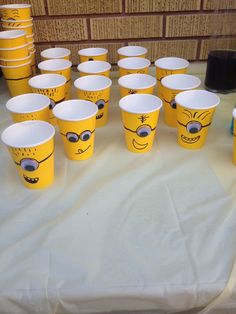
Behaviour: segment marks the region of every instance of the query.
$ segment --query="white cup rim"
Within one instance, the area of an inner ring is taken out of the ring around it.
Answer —
[[[78,53],[79,55],[84,56],[98,56],[103,55],[108,53],[108,50],[106,48],[98,47],[91,47],[87,48],[84,48],[79,50]]]
[[[28,56],[24,58],[16,59],[0,59],[0,61],[10,62],[19,61],[27,60],[27,59],[31,58],[31,55]]]
[[[49,48],[44,50],[40,52],[41,57],[49,59],[61,59],[63,58],[71,55],[71,51],[69,49],[61,47],[56,47],[52,48]]]
[[[32,113],[40,111],[50,106],[50,99],[46,96],[41,94],[33,93],[27,93],[29,94],[24,94],[16,96],[12,98],[7,101],[6,106],[7,110],[13,113],[22,114]]]
[[[55,130],[53,126],[49,123],[45,121],[37,120],[29,120],[13,124],[4,130],[1,135],[1,139],[3,143],[10,147],[21,148],[35,147],[45,143],[49,141],[55,134]],[[38,131],[41,130],[42,134]]]
[[[80,72],[89,73],[93,73],[95,74],[103,72],[108,71],[111,69],[111,64],[105,61],[101,61],[95,60],[93,61],[88,61],[80,63],[77,67],[78,71]]]
[[[98,75],[90,75],[88,76],[84,76],[79,78],[74,81],[74,86],[78,89],[85,91],[96,91],[103,90],[110,87],[112,84],[112,82],[110,78],[104,76]],[[100,85],[97,84],[99,83]]]
[[[181,106],[188,109],[199,110],[210,109],[216,107],[220,102],[220,98],[215,94],[211,92],[204,90],[187,90],[189,91],[184,91],[179,93],[175,98],[176,103]]]
[[[158,97],[154,95],[148,94],[134,94],[132,95],[128,95],[120,99],[119,104],[120,109],[129,113],[136,114],[145,114],[157,111],[162,107],[162,100]]]
[[[68,121],[73,121],[71,122],[86,120],[96,115],[98,111],[98,108],[96,104],[90,101],[86,100],[73,99],[71,100],[63,101],[53,108],[53,113],[56,118],[61,120]]]
[[[29,62],[19,65],[12,66],[8,66],[0,65],[0,68],[12,68],[10,69],[22,67],[30,64],[31,62],[30,60]]]
[[[3,26],[4,29],[11,29],[9,30],[13,29],[11,30],[20,29],[18,30],[23,29],[29,28],[34,26],[33,25],[33,24],[30,24],[26,26],[13,27],[11,26]]]
[[[200,86],[201,82],[201,80],[197,77],[192,75],[186,74],[172,74],[174,75],[169,75],[164,77],[161,81],[161,84],[165,87],[169,89],[176,90],[187,90],[196,88]]]
[[[185,59],[177,57],[163,57],[165,58],[160,58],[155,61],[155,66],[162,69],[171,70],[175,70],[184,69],[188,67],[189,66],[189,62]]]
[[[72,67],[72,62],[68,60],[64,59],[49,59],[44,61],[43,61],[38,64],[38,68],[41,70],[56,71],[64,70]]]
[[[118,63],[117,63],[119,67],[124,69],[131,70],[136,70],[145,68],[150,66],[151,63],[150,60],[146,59],[147,58],[134,57],[130,57],[128,58],[124,58],[118,61]]]
[[[147,53],[147,48],[140,46],[135,46],[132,45],[128,46],[124,46],[118,49],[117,52],[120,55],[129,57],[133,57],[142,55]]]
[[[0,48],[0,51],[17,50],[23,48],[29,45],[27,44],[29,43],[22,45],[23,46],[18,46],[11,48]]]
[[[20,23],[25,22],[31,21],[34,19],[32,18],[25,20],[5,20],[1,19],[2,22],[15,22],[13,23],[20,22]]]
[[[8,4],[4,5],[0,5],[0,9],[18,9],[29,8],[33,6],[30,4]]]
[[[19,30],[17,30],[13,29],[15,30],[1,31],[0,34],[0,40],[6,40],[13,39],[21,37],[24,37],[26,35],[25,31]],[[10,37],[7,35],[11,35]],[[4,37],[7,36],[9,37]]]
[[[28,84],[33,88],[39,89],[43,89],[56,88],[62,86],[66,83],[66,78],[62,75],[51,73],[47,73],[49,74],[40,74],[33,77],[28,81]]]
[[[156,80],[153,76],[146,74],[129,74],[123,76],[118,79],[118,84],[122,87],[130,89],[143,89],[152,87],[156,85]],[[136,83],[135,81],[136,79]]]

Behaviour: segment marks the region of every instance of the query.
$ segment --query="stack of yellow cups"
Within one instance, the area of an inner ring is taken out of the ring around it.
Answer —
[[[34,75],[35,73],[35,48],[34,44],[33,23],[33,19],[31,16],[31,5],[29,4],[10,4],[6,5],[1,5],[0,8],[1,21],[3,30],[20,30],[24,31],[26,35],[26,39],[28,47],[29,53],[31,56],[31,65]]]

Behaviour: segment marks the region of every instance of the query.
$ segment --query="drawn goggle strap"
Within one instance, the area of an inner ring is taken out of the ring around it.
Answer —
[[[124,125],[124,129],[128,130],[129,131],[137,134],[137,130],[138,131],[140,127],[135,130],[135,131],[130,129],[125,126]],[[151,131],[153,131],[157,128],[156,127],[152,128],[148,125],[144,125],[149,127]]]
[[[76,135],[78,138],[79,139],[75,142],[79,141],[80,138],[82,134],[86,132],[90,132],[91,134],[95,132],[95,130],[91,131],[90,130],[86,130],[84,131],[80,134],[78,134],[74,132],[68,132],[65,134],[60,132],[61,135],[67,137],[69,135]]]
[[[185,127],[187,127],[189,123],[197,122],[198,123],[201,125],[201,129],[205,127],[207,127],[211,125],[211,122],[205,125],[203,125],[198,121],[191,121],[186,124],[184,124],[177,120],[177,123]]]
[[[53,155],[54,151],[52,151],[52,153],[48,156],[42,160],[40,161],[35,160],[37,159],[31,158],[25,158],[21,159],[19,163],[15,161],[14,162],[16,165],[21,166],[22,162],[26,160],[32,160],[36,162],[39,167],[39,164],[45,161],[51,157]],[[38,167],[35,169],[36,170]]]
[[[65,100],[65,96],[64,98],[58,101],[54,101],[55,104],[57,104]]]
[[[29,78],[33,77],[32,76],[32,72],[30,75],[26,77],[16,78],[5,78],[5,80],[10,81],[17,81]]]

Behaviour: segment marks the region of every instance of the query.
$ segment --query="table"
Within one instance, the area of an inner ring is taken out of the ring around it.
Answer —
[[[205,147],[196,151],[189,151],[182,148],[176,143],[176,130],[165,126],[161,115],[157,130],[157,141],[149,154],[135,154],[127,151],[124,144],[122,124],[118,104],[119,97],[116,73],[112,73],[113,82],[110,109],[110,119],[108,125],[96,131],[95,156],[83,163],[66,160],[58,133],[56,137],[56,179],[53,187],[40,191],[29,191],[21,185],[7,151],[2,142],[0,148],[1,163],[0,247],[0,314],[93,313],[115,311],[131,311],[145,313],[171,313],[195,309],[194,314],[210,304],[209,313],[217,313],[216,308],[223,309],[223,313],[235,313],[236,305],[235,271],[236,241],[236,168],[232,163],[232,137],[229,132],[232,110],[236,102],[236,94],[220,95],[221,103],[215,114]],[[9,96],[2,78],[0,84],[0,132],[12,122],[5,108],[5,103]],[[188,73],[194,73],[203,79],[206,65],[193,63]]]

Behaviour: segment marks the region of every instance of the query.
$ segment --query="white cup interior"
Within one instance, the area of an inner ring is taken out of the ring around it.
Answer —
[[[191,109],[208,109],[216,107],[220,102],[220,98],[215,94],[214,93],[203,90],[192,90],[188,91],[185,91],[178,94],[175,98],[176,103],[184,107]]]
[[[165,58],[161,58],[155,61],[155,66],[163,69],[170,70],[176,70],[186,68],[189,66],[189,62],[186,60],[182,58],[174,57],[163,57]]]
[[[68,60],[62,59],[51,59],[43,61],[38,64],[38,68],[41,70],[50,71],[57,71],[64,70],[71,67],[72,66],[72,62]]]
[[[6,5],[0,5],[0,9],[18,9],[29,8],[32,6],[29,4],[8,4]]]
[[[184,74],[176,74],[172,75],[169,75],[165,77],[161,80],[162,85],[166,87],[167,88],[177,90],[187,90],[196,88],[200,86],[201,82],[201,80],[197,77],[192,75]]]
[[[79,71],[87,73],[99,73],[110,70],[111,66],[110,63],[109,63],[105,61],[85,61],[87,62],[80,63],[77,68],[78,70]]]
[[[129,57],[133,57],[142,55],[147,53],[147,49],[145,47],[139,46],[125,46],[123,47],[122,47],[117,50],[118,54]]]
[[[98,111],[98,107],[92,102],[85,100],[79,100],[75,99],[73,100],[63,101],[53,108],[53,113],[55,117],[61,120],[70,121],[78,121],[87,119],[92,117],[96,115]]]
[[[10,126],[2,132],[1,139],[7,146],[20,148],[25,147],[32,147],[40,145],[50,140],[54,136],[55,132],[54,127],[50,124],[46,122],[38,120],[29,120],[31,121],[26,121],[14,124]]]
[[[70,55],[71,54],[70,50],[66,48],[56,47],[55,48],[51,48],[44,50],[40,53],[41,57],[49,59],[59,58],[58,59],[66,57]]]
[[[95,91],[102,90],[111,86],[112,85],[112,81],[108,78],[104,76],[96,75],[89,75],[91,76],[87,76],[81,77],[76,80],[75,80],[74,84],[76,88],[87,91]]]
[[[64,76],[57,74],[50,73],[48,74],[43,74],[37,75],[31,78],[28,82],[31,87],[35,88],[44,89],[51,88],[55,88],[63,85],[66,83],[66,79]]]
[[[108,53],[108,50],[104,48],[99,48],[99,47],[97,48],[85,48],[78,51],[78,54],[82,56],[96,56],[103,55]]]
[[[132,94],[134,95],[129,95],[124,97],[119,101],[119,105],[121,109],[127,112],[136,114],[149,113],[159,110],[162,106],[162,100],[158,97],[153,95],[147,94]]]
[[[128,58],[125,58],[118,61],[118,66],[125,69],[131,69],[136,70],[145,68],[150,66],[151,62],[147,59],[138,57],[132,57]]]
[[[39,111],[49,106],[50,104],[50,100],[47,96],[39,94],[33,93],[28,93],[30,94],[25,94],[13,97],[6,103],[6,107],[10,112],[17,113],[31,113]]]
[[[118,84],[121,86],[125,88],[134,89],[142,89],[151,87],[155,85],[156,83],[156,79],[150,75],[146,74],[130,74],[128,75],[122,76],[120,79],[119,77]]]
[[[25,36],[26,32],[25,34],[25,31],[21,30],[9,30],[7,31],[1,31],[0,34],[0,39],[12,39],[20,37]]]

